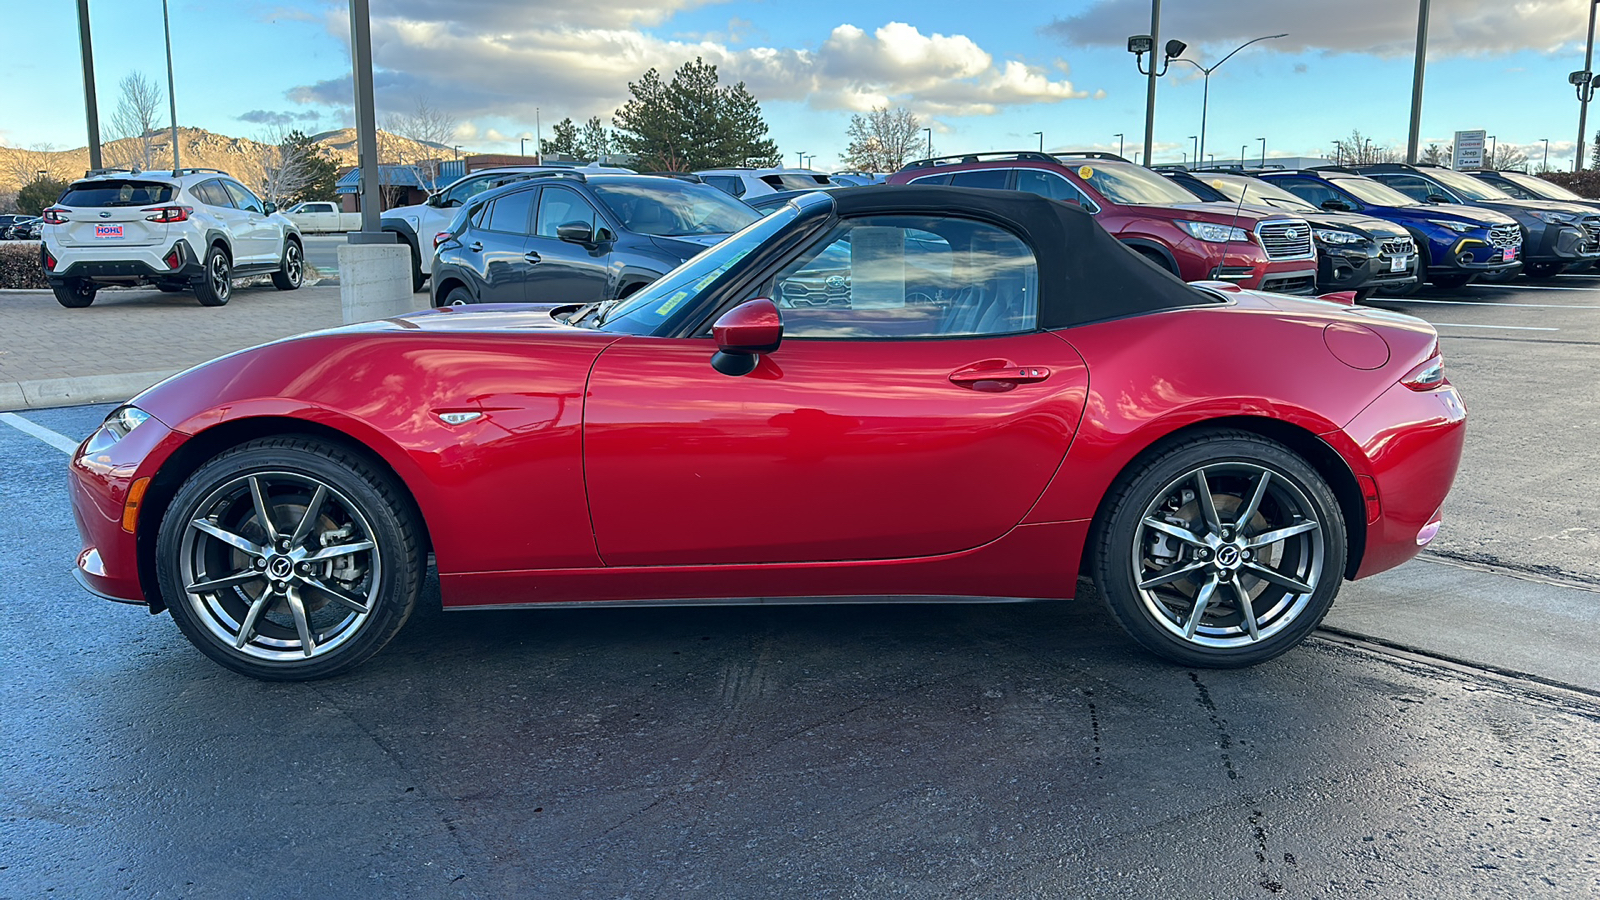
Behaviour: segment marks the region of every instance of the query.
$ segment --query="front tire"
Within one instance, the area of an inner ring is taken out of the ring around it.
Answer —
[[[412,612],[425,574],[421,530],[400,487],[363,459],[335,445],[297,436],[249,441],[208,461],[182,484],[162,520],[157,539],[157,573],[162,596],[180,630],[204,655],[234,671],[263,680],[310,680],[344,672],[371,657],[393,638]]]
[[[285,244],[280,270],[272,274],[271,279],[275,288],[281,291],[295,290],[302,286],[304,275],[304,259],[303,250],[297,241],[289,240]]]
[[[61,284],[52,284],[52,291],[61,306],[68,308],[85,308],[93,304],[97,291],[97,286],[87,279],[79,278],[72,278]]]
[[[193,288],[196,298],[203,307],[219,307],[227,304],[231,296],[232,264],[227,252],[219,245],[213,245],[207,251],[204,262],[204,272],[201,278],[193,284]]]
[[[1151,652],[1188,666],[1225,668],[1249,666],[1272,659],[1299,644],[1324,618],[1338,592],[1346,558],[1346,527],[1337,502],[1324,480],[1302,459],[1281,445],[1247,432],[1215,432],[1188,439],[1161,452],[1114,487],[1105,521],[1096,529],[1095,579],[1106,602],[1130,636]]]
[[[1537,281],[1547,280],[1553,278],[1561,273],[1567,268],[1567,264],[1562,262],[1525,263],[1523,274],[1528,280]]]
[[[445,299],[444,306],[465,306],[473,304],[475,300],[471,293],[464,287],[457,287],[452,289]]]

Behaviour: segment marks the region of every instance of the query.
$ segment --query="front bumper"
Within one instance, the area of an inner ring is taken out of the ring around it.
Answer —
[[[134,284],[164,282],[191,282],[204,276],[204,265],[184,238],[165,246],[61,249],[46,244],[44,248],[57,261],[57,268],[46,272],[51,285],[61,285],[70,279],[85,278],[95,282],[114,284]],[[176,269],[168,264],[167,256],[177,253],[178,265]],[[63,266],[61,262],[64,254],[69,261]]]
[[[1530,232],[1525,245],[1525,260],[1529,262],[1553,262],[1580,263],[1600,259],[1600,231],[1592,235],[1582,226],[1574,224],[1548,225],[1539,233]]]
[[[156,516],[146,513],[154,492],[147,492],[131,533],[121,526],[130,489],[136,480],[154,476],[159,465],[185,438],[152,416],[119,440],[94,450],[96,437],[87,438],[74,452],[68,466],[68,484],[73,518],[81,539],[81,548],[75,558],[74,575],[82,586],[95,595],[120,602],[140,604],[149,603],[139,567],[139,536],[153,543]]]
[[[1317,288],[1319,292],[1402,286],[1416,282],[1419,270],[1418,255],[1413,247],[1409,253],[1389,253],[1378,241],[1366,241],[1352,245],[1319,245]]]

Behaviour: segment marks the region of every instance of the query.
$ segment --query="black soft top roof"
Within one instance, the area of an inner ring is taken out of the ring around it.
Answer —
[[[1023,192],[943,186],[874,185],[838,189],[828,192],[840,217],[903,214],[957,214],[991,222],[1016,233],[1032,247],[1038,264],[1041,328],[1058,329],[1083,323],[1218,302],[1218,298],[1190,286],[1121,243],[1102,228],[1091,215],[1077,206]]]

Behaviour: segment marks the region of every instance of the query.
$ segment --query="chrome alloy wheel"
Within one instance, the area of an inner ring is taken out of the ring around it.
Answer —
[[[212,292],[219,300],[226,301],[231,293],[231,267],[225,256],[220,253],[213,253],[211,257],[207,275]]]
[[[1315,516],[1316,507],[1293,480],[1261,465],[1241,461],[1209,463],[1191,470],[1167,484],[1144,511],[1133,534],[1133,576],[1140,602],[1157,625],[1186,643],[1209,648],[1242,648],[1264,641],[1290,627],[1308,607],[1324,574],[1326,551],[1325,531]]]
[[[185,590],[183,599],[200,623],[223,643],[248,656],[268,661],[307,659],[330,653],[360,633],[379,596],[383,562],[367,517],[345,494],[315,477],[290,472],[266,470],[227,480],[206,495],[181,537],[177,568]]]
[[[302,252],[298,244],[291,241],[286,246],[284,272],[291,284],[298,287],[302,283],[304,270]]]

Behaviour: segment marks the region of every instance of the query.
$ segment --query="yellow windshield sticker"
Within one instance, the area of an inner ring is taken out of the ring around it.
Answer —
[[[656,310],[656,314],[662,316],[670,315],[686,299],[691,295],[690,291],[682,290],[673,294]]]
[[[1087,180],[1093,176],[1094,170],[1089,166],[1085,165],[1080,167],[1077,171],[1078,176],[1082,179]]]

